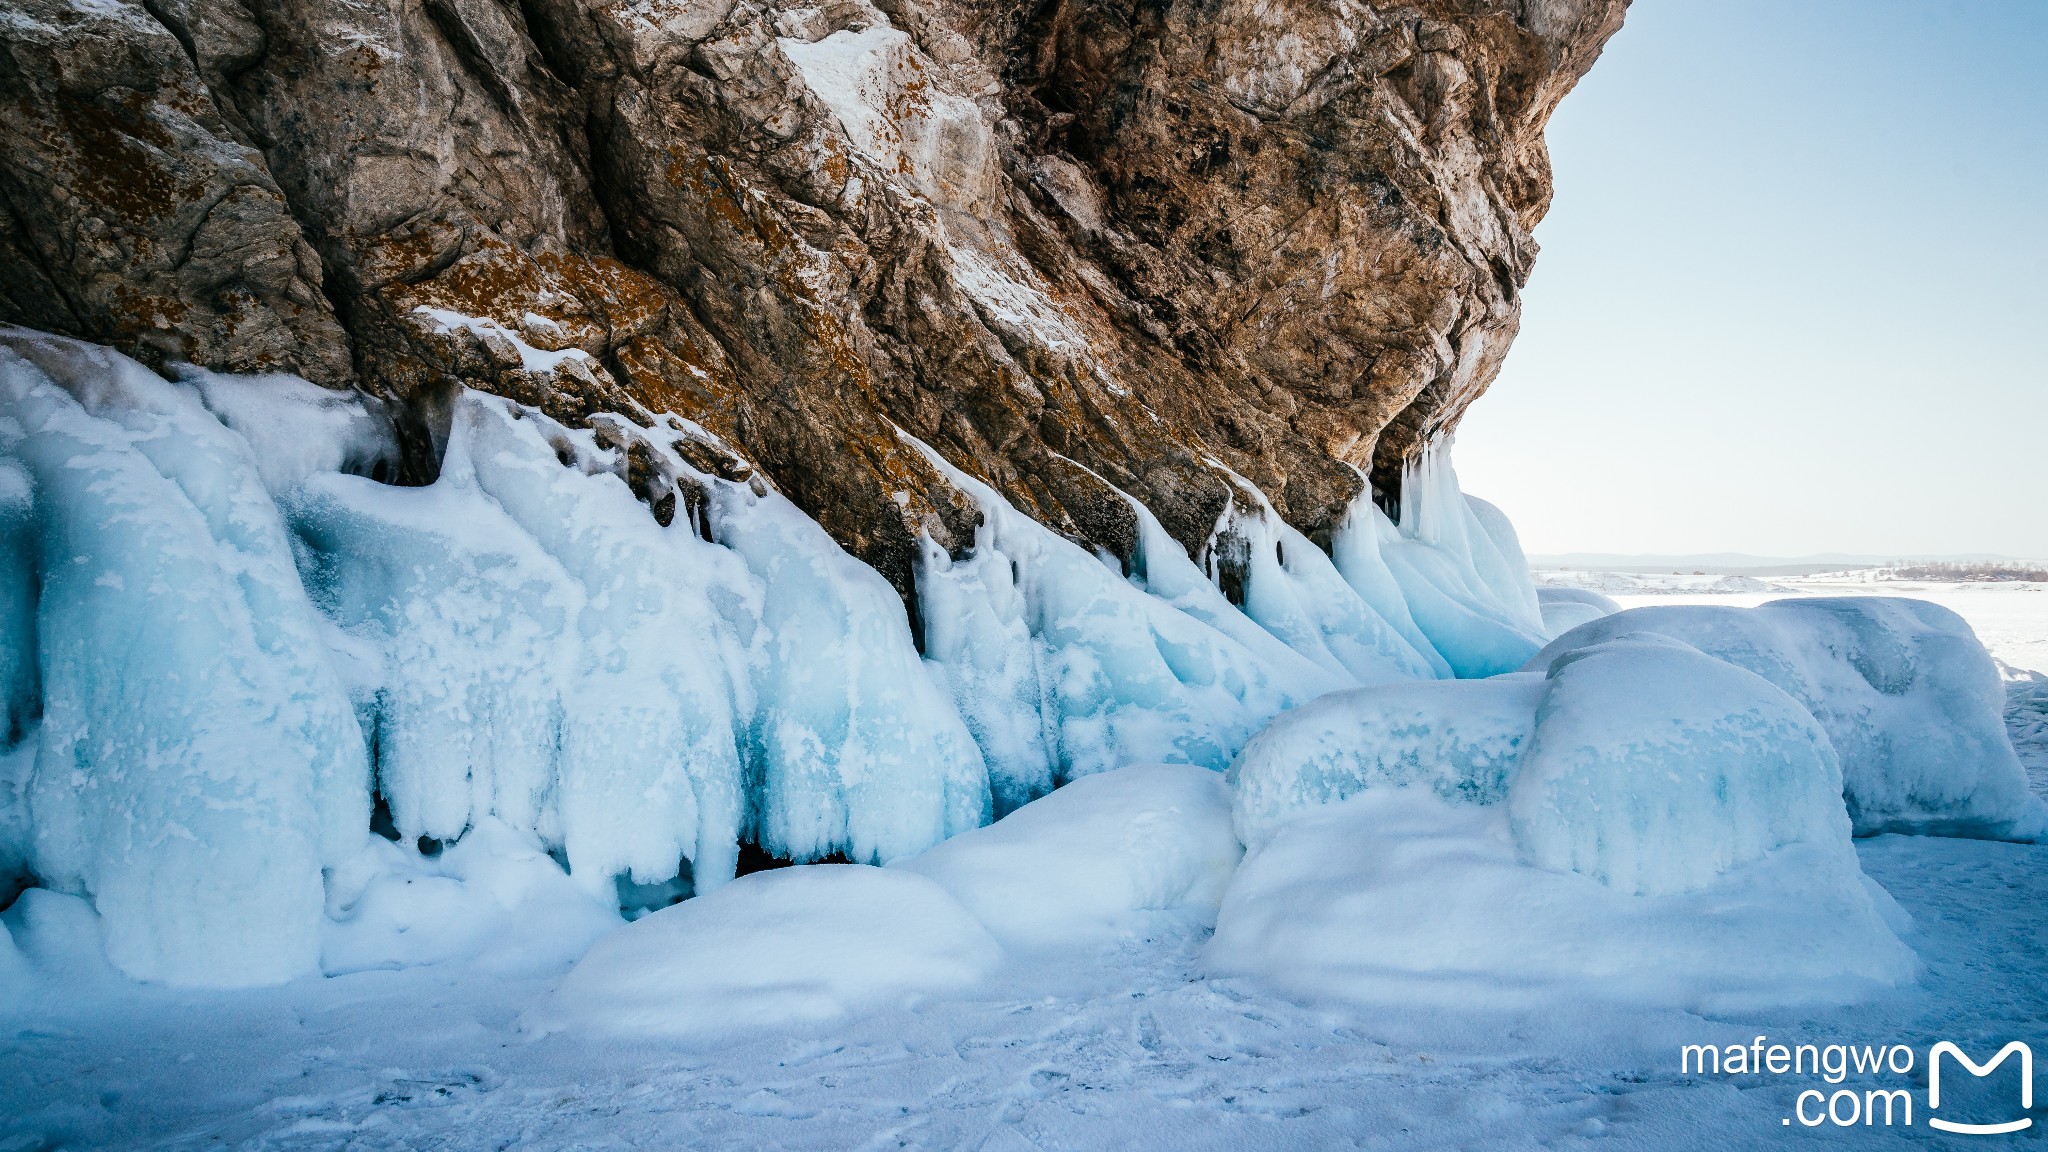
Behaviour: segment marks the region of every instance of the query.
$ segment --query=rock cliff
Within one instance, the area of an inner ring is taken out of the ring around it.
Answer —
[[[1627,0],[1152,0],[1135,6],[1092,0],[519,0],[12,0],[0,18],[0,319],[113,345],[171,374],[181,362],[236,372],[279,371],[385,398],[406,446],[395,481],[431,480],[460,387],[508,395],[551,415],[625,439],[652,438],[729,479],[757,470],[908,595],[921,535],[958,555],[972,547],[980,512],[899,430],[914,436],[1048,526],[1129,564],[1137,498],[1229,588],[1232,549],[1216,527],[1263,496],[1294,527],[1323,540],[1366,479],[1390,496],[1406,461],[1489,385],[1509,344],[1551,189],[1542,132],[1549,114],[1619,26]],[[659,520],[677,515],[674,481],[642,444],[636,482]]]

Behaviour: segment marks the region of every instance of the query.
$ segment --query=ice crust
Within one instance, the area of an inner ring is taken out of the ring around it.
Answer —
[[[1702,604],[1640,607],[1590,622],[1559,637],[1528,663],[1531,669],[1546,668],[1571,651],[1632,632],[1652,632],[1677,639],[1768,680],[1803,705],[1824,727],[1840,760],[1846,805],[1858,836],[1892,832],[2031,840],[2048,832],[2048,811],[2031,791],[2003,724],[2004,691],[1996,666],[1964,621],[1946,608],[1922,601],[1880,597],[1778,600],[1751,610]]]

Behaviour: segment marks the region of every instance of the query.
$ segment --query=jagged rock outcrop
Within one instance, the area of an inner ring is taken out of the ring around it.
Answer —
[[[1391,492],[1403,461],[1487,387],[1513,335],[1549,187],[1544,121],[1619,25],[1626,0],[1165,0],[1135,7],[1088,0],[825,0],[376,0],[347,6],[291,0],[18,0],[0,15],[0,319],[112,344],[153,364],[282,371],[396,400],[411,482],[432,478],[456,388],[497,391],[576,424],[611,411],[690,443],[671,413],[720,437],[761,470],[846,546],[908,592],[921,533],[956,554],[971,546],[980,513],[898,431],[917,437],[1048,525],[1127,560],[1136,520],[1117,490],[1143,500],[1190,552],[1200,552],[1244,483],[1312,537],[1333,527],[1367,475]]]

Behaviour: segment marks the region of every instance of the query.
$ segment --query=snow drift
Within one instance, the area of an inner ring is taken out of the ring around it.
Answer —
[[[1001,960],[1002,949],[981,925],[937,883],[911,872],[857,865],[809,865],[754,874],[696,899],[650,915],[600,941],[563,981],[553,997],[528,1015],[527,1027],[542,1033],[572,1028],[675,1039],[705,1039],[736,1031],[823,1021],[927,994],[957,990],[980,980]]]
[[[1084,778],[1027,805],[987,827],[968,832],[894,865],[934,879],[1008,945],[1049,948],[1146,928],[1159,914],[1208,925],[1243,851],[1231,829],[1229,790],[1220,774],[1187,764],[1129,767]]]

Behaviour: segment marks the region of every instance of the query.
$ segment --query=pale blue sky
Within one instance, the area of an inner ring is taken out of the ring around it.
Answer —
[[[1523,328],[1498,381],[1467,417],[1455,457],[1465,488],[1504,507],[1531,552],[2002,553],[2048,559],[2048,78],[2048,0],[1639,0],[1598,64],[1553,117],[1549,136],[1557,190],[1525,301]]]

